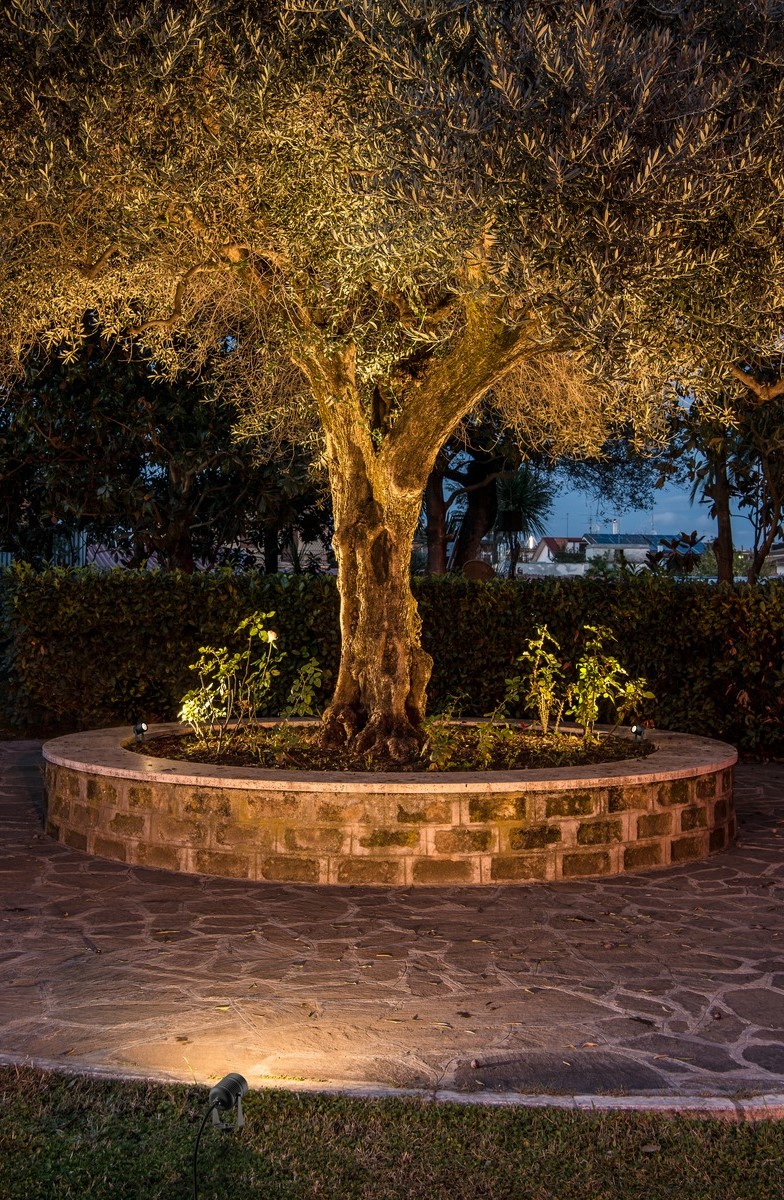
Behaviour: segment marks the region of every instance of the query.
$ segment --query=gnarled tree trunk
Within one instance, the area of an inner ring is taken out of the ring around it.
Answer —
[[[334,513],[333,545],[337,559],[342,649],[338,679],[332,700],[324,715],[319,737],[324,745],[352,744],[353,750],[406,762],[416,757],[426,739],[422,727],[432,660],[420,644],[421,622],[410,584],[411,549],[426,483],[443,442],[473,404],[520,355],[529,325],[511,325],[492,305],[466,304],[466,327],[449,354],[433,358],[428,367],[412,377],[397,412],[391,415],[383,406],[363,404],[356,368],[356,349],[350,342],[337,345],[320,339],[309,318],[296,360],[310,382],[324,433]]]
[[[387,756],[401,762],[414,758],[424,742],[422,724],[432,660],[420,645],[421,622],[410,584],[411,547],[421,508],[421,488],[402,490],[394,483],[389,465],[374,444],[356,388],[351,349],[306,360],[325,431],[335,530],[332,544],[337,558],[342,650],[338,679],[332,701],[324,714],[320,738],[324,745],[341,745],[349,741],[357,752]],[[422,485],[430,465],[423,464]]]

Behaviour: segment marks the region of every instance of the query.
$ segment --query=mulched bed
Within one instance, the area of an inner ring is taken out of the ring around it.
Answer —
[[[313,732],[290,726],[285,730],[286,744],[280,745],[273,730],[263,726],[235,736],[220,752],[191,735],[170,735],[155,737],[141,744],[129,743],[126,748],[142,754],[197,763],[242,767],[258,767],[309,771],[376,772],[511,770],[582,766],[646,757],[655,750],[655,743],[648,741],[638,743],[616,736],[601,735],[597,741],[587,742],[574,734],[543,735],[539,732],[512,726],[500,736],[484,762],[477,752],[480,735],[477,727],[454,725],[450,727],[451,743],[448,761],[440,754],[441,767],[431,763],[429,753],[410,763],[402,764],[390,759],[354,754],[350,748],[325,749],[310,742]]]

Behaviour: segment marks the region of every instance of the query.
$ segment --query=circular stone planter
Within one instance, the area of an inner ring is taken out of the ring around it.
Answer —
[[[548,881],[612,874],[697,859],[727,847],[735,833],[732,786],[736,749],[724,743],[687,735],[655,731],[656,751],[647,758],[583,767],[517,771],[386,774],[291,771],[213,766],[145,756],[122,748],[130,739],[125,727],[64,736],[45,743],[47,831],[69,846],[126,863],[237,878],[336,885],[430,886]],[[185,731],[180,725],[151,726],[150,735]]]

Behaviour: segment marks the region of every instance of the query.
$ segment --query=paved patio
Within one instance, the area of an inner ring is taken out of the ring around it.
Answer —
[[[0,1060],[201,1082],[238,1069],[255,1085],[419,1090],[499,1101],[519,1093],[575,1097],[646,1096],[663,1105],[688,1097],[753,1097],[753,1106],[784,1113],[784,764],[740,766],[735,777],[740,840],[732,850],[699,863],[615,878],[548,885],[402,890],[247,883],[133,867],[94,858],[54,843],[41,832],[40,743],[0,743]]]

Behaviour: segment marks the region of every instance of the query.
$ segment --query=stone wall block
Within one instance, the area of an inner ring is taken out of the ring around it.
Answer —
[[[478,857],[464,857],[466,858],[418,859],[413,860],[413,884],[420,885],[468,884],[480,882],[480,863]]]
[[[126,788],[127,807],[131,811],[140,810],[151,811],[156,808],[160,811],[170,811],[159,802],[162,798],[161,794],[164,785],[141,785],[130,783]]]
[[[92,836],[90,848],[92,853],[99,856],[124,862],[133,861],[133,853],[129,856],[129,848],[126,843],[117,838],[113,838],[97,833]]]
[[[555,878],[556,872],[554,854],[530,854],[513,855],[497,854],[491,858],[489,882],[518,882],[551,880]]]
[[[599,805],[604,796],[603,788],[589,791],[567,791],[546,796],[545,810],[547,818],[591,815],[599,811]]]
[[[189,817],[202,817],[213,816],[226,819],[232,816],[231,792],[227,789],[214,788],[216,789],[180,787],[177,791],[177,809],[178,815]]]
[[[259,873],[256,877],[272,881],[289,882],[319,883],[321,875],[321,864],[319,858],[307,857],[296,857],[292,855],[279,855],[262,858],[259,863]],[[327,865],[325,860],[324,867],[324,879],[327,879]]]
[[[300,852],[314,851],[329,854],[339,854],[343,851],[347,833],[342,828],[330,828],[306,827],[304,828],[286,828],[283,833],[282,842],[282,848],[287,852]]]
[[[66,845],[72,848],[83,851],[87,851],[87,834],[67,828],[61,828],[60,835],[60,840]]]
[[[577,831],[577,842],[580,846],[603,845],[623,841],[623,822],[619,819],[607,819],[581,822]]]
[[[626,847],[623,852],[623,860],[624,870],[633,870],[663,865],[665,861],[665,847],[661,840],[654,842],[648,842],[644,844]]]
[[[562,827],[555,825],[541,824],[513,828],[509,828],[507,839],[509,849],[513,851],[526,851],[546,848],[562,841]]]
[[[270,825],[242,825],[216,820],[214,825],[209,826],[211,848],[221,851],[235,851],[247,853],[258,851],[268,852],[275,851],[277,840],[275,828]]]
[[[562,872],[563,878],[574,878],[609,874],[612,866],[612,860],[609,850],[600,850],[602,851],[565,853],[562,860]]]
[[[207,844],[209,827],[206,821],[193,818],[185,819],[165,814],[153,814],[151,818],[150,835],[150,840],[161,844],[188,847],[201,847]]]
[[[73,800],[78,800],[83,798],[86,781],[85,774],[52,764],[49,764],[52,772],[52,781],[56,788],[63,796]]]
[[[461,803],[463,824],[492,822],[519,821],[528,819],[532,816],[533,800],[522,793],[513,793],[507,794],[491,793],[466,796]]]
[[[690,803],[693,797],[693,782],[687,779],[676,779],[661,783],[658,788],[657,802],[659,806],[682,805]]]
[[[150,818],[138,813],[117,812],[108,822],[108,829],[117,836],[137,838],[145,834]]]
[[[404,883],[404,862],[400,859],[381,859],[366,857],[368,858],[342,858],[335,860],[332,868],[336,867],[335,880],[338,884],[360,886],[398,886]]]
[[[639,811],[646,811],[652,808],[654,803],[654,791],[651,786],[641,785],[630,785],[628,786],[615,786],[607,788],[607,812],[611,814],[634,810]]]
[[[309,820],[318,825],[339,825],[348,826],[361,825],[370,826],[383,823],[392,823],[396,820],[395,805],[382,795],[371,795],[366,797],[340,794],[315,798],[311,804],[312,814]]]
[[[246,879],[255,877],[255,860],[246,853],[221,852],[209,850],[196,850],[193,856],[194,868],[199,873]]]
[[[717,825],[724,824],[729,816],[729,802],[727,797],[723,797],[714,803],[712,817],[712,824]]]
[[[718,777],[715,773],[698,776],[695,781],[695,795],[697,800],[711,800],[716,796]]]
[[[154,844],[141,841],[134,847],[134,862],[140,865],[177,871],[182,869],[183,853],[175,847]]]
[[[729,840],[728,833],[726,825],[716,827],[710,831],[709,838],[709,853],[713,853],[721,851],[727,848]]]
[[[434,798],[422,797],[408,794],[398,798],[395,804],[395,820],[401,824],[460,824],[460,800],[447,797]]]
[[[440,854],[471,854],[490,851],[493,847],[493,829],[477,829],[462,827],[456,827],[451,829],[444,829],[435,831],[434,840],[435,851]]]
[[[86,782],[86,796],[88,803],[97,807],[116,808],[118,799],[118,789],[115,783],[101,776],[89,776]]]
[[[241,819],[251,821],[304,821],[311,808],[310,797],[291,791],[277,790],[269,793],[250,791],[245,793],[238,807],[241,814]]]
[[[360,829],[352,832],[352,848],[362,851],[367,850],[388,850],[394,852],[406,852],[410,853],[420,848],[422,831],[421,827],[408,828],[391,828]]]
[[[671,862],[676,863],[696,859],[705,856],[707,849],[707,834],[693,834],[692,835],[678,838],[673,838],[671,842]]]
[[[69,815],[71,810],[71,801],[69,797],[59,790],[49,790],[46,794],[46,806],[47,816],[52,819],[59,818],[67,821]]]
[[[681,810],[680,817],[680,827],[683,832],[689,832],[701,828],[707,828],[707,810],[705,806],[698,806],[694,805]]]
[[[673,816],[671,811],[664,811],[641,815],[637,817],[637,838],[642,839],[669,834],[672,829]]]

